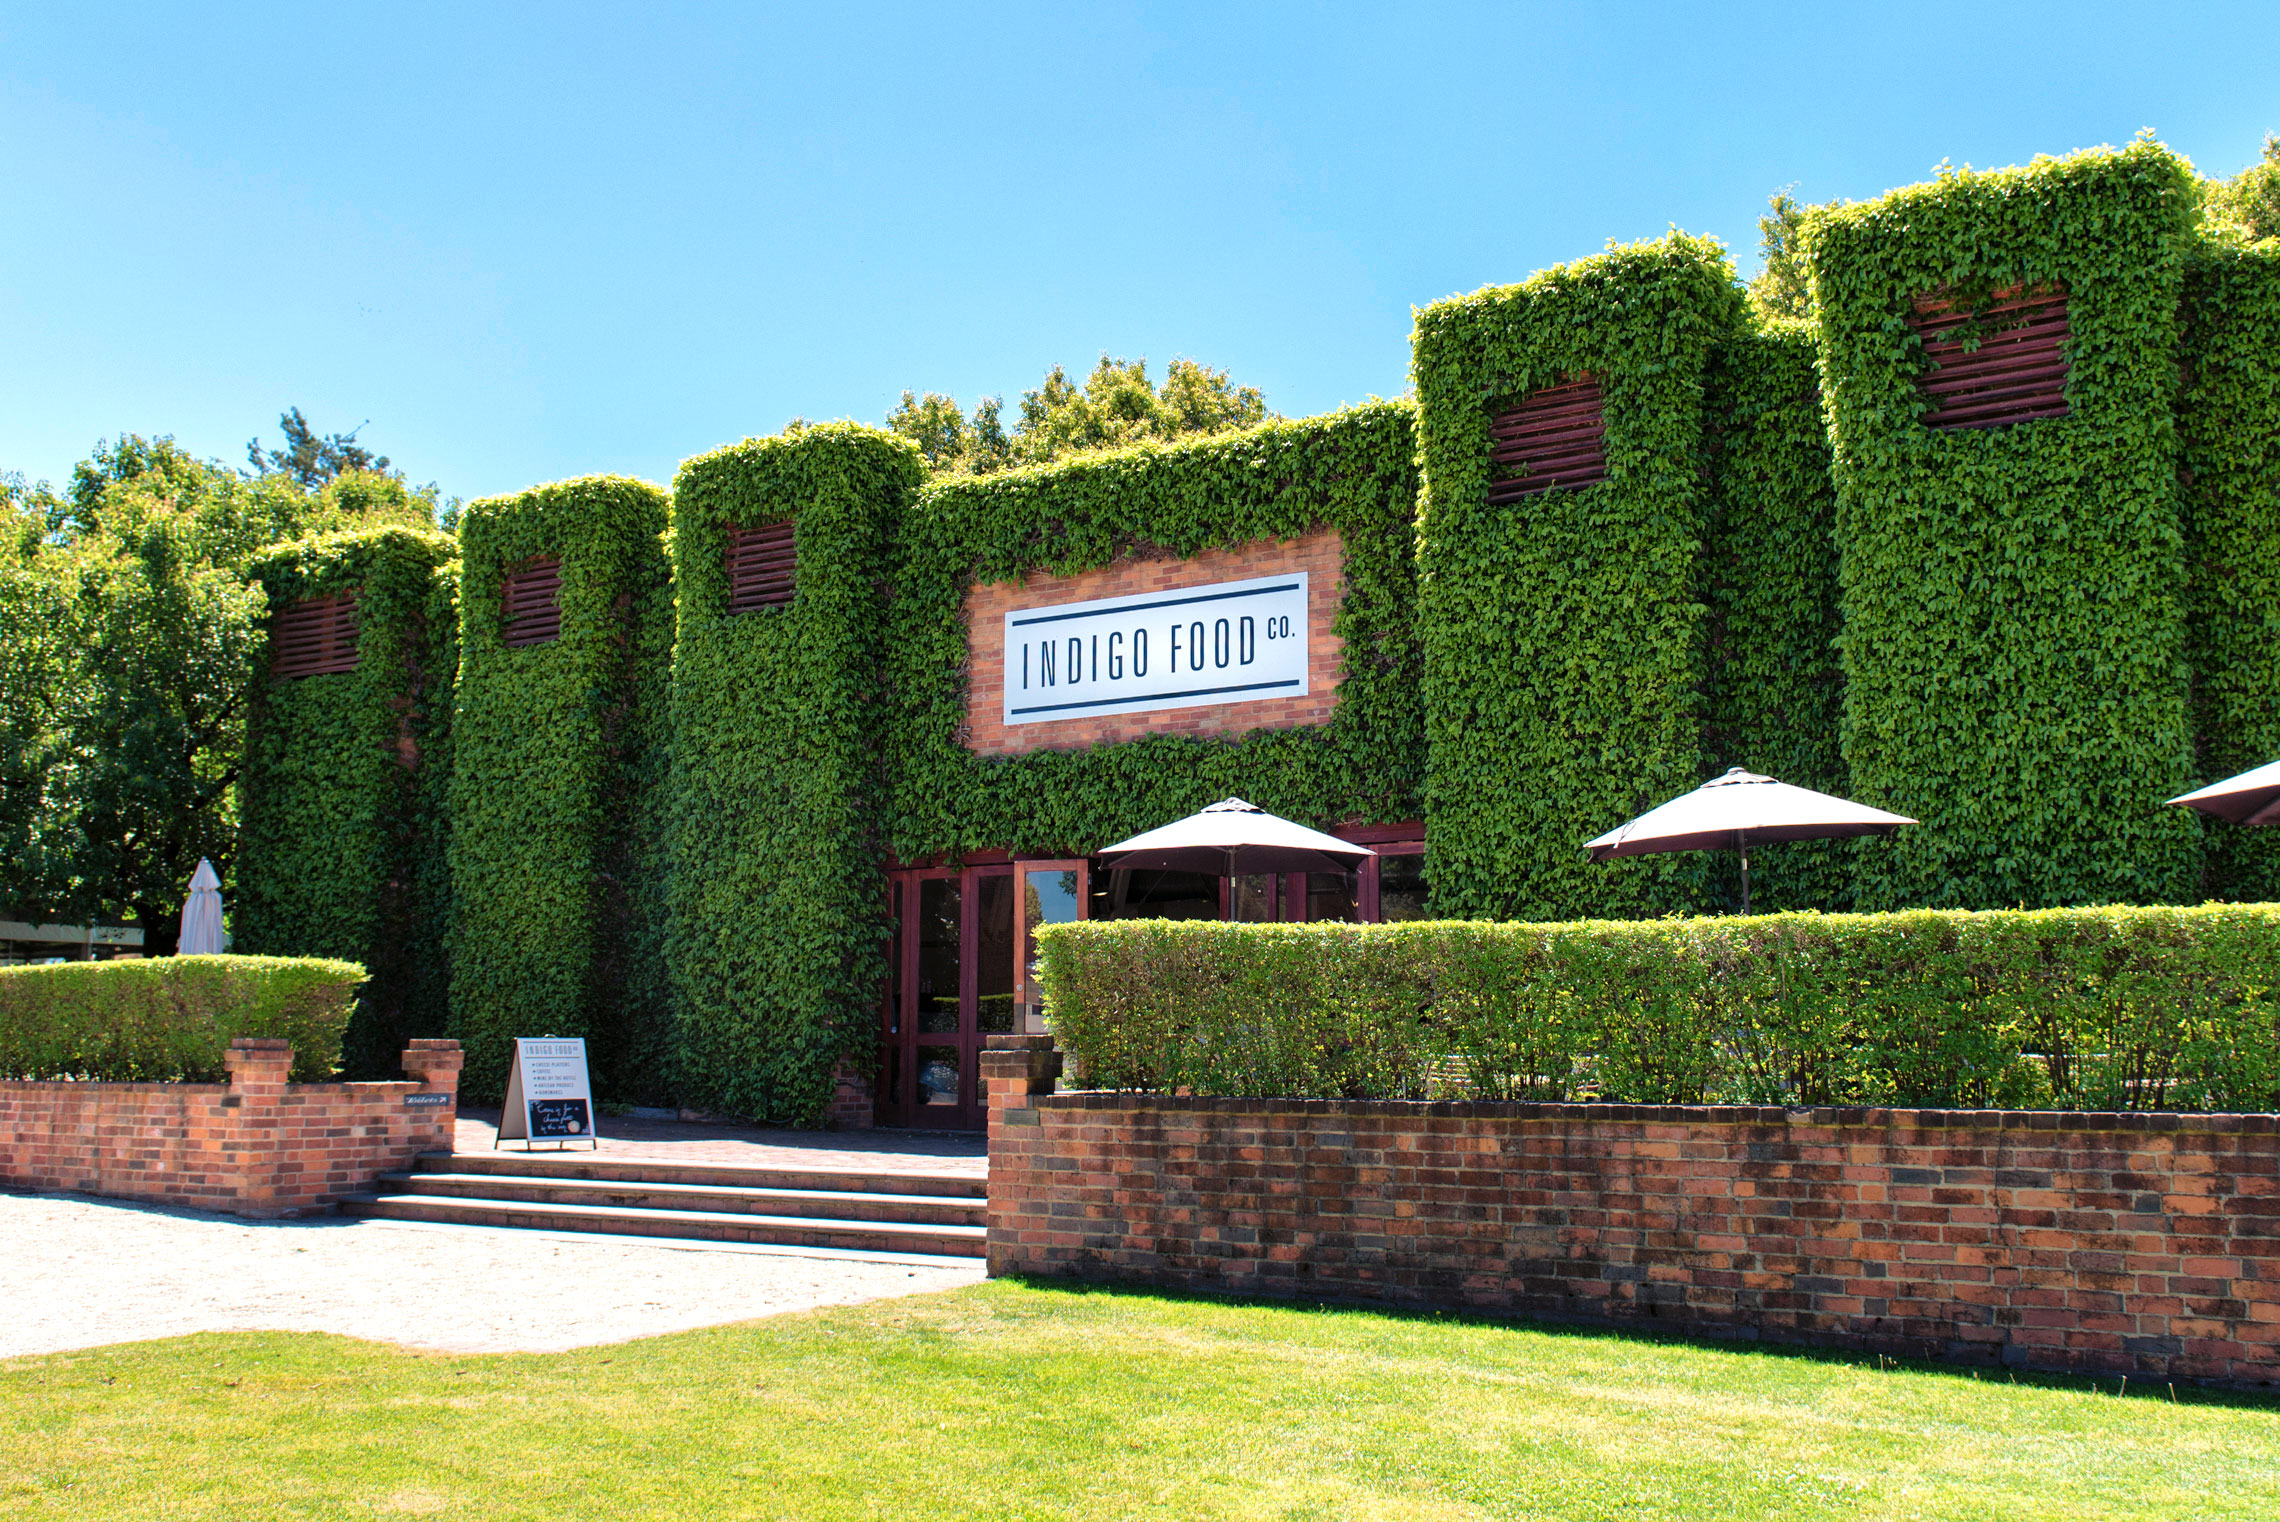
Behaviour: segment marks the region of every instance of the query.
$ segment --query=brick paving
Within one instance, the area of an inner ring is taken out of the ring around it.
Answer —
[[[679,1163],[717,1163],[756,1167],[807,1167],[893,1173],[952,1173],[983,1177],[987,1174],[986,1142],[982,1133],[926,1132],[895,1130],[816,1132],[604,1115],[599,1122],[601,1155],[618,1158],[646,1158]],[[499,1113],[496,1108],[466,1107],[459,1112],[455,1142],[458,1152],[493,1152]],[[589,1149],[575,1144],[564,1151],[573,1156]],[[545,1155],[554,1149],[542,1144],[535,1151]],[[514,1152],[522,1144],[509,1142],[504,1150]]]

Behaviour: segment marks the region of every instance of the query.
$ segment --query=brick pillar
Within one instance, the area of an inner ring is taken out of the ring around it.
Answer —
[[[1012,1197],[1019,1189],[1011,1180],[1025,1171],[1016,1160],[1039,1136],[1034,1097],[1054,1093],[1064,1061],[1049,1035],[1003,1035],[987,1037],[979,1074],[986,1094],[989,1151],[990,1155],[988,1272],[995,1277],[1013,1267],[1012,1219],[1019,1202]]]
[[[290,1042],[277,1038],[234,1038],[225,1057],[230,1092],[221,1103],[230,1119],[228,1139],[224,1142],[223,1171],[232,1179],[225,1187],[237,1199],[235,1214],[257,1218],[280,1216],[280,1169],[284,1147],[282,1104],[292,1064]]]
[[[834,1071],[834,1095],[827,1108],[824,1119],[825,1128],[833,1130],[868,1130],[875,1126],[874,1086],[872,1078],[851,1059],[843,1058]]]
[[[414,1141],[424,1151],[455,1152],[456,1094],[465,1057],[456,1039],[414,1038],[403,1053],[401,1065],[406,1076],[418,1084],[421,1093],[441,1093],[449,1097],[446,1103],[422,1111],[411,1126]]]

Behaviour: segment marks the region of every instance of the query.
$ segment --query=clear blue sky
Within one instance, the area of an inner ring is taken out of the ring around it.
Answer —
[[[669,479],[687,455],[803,416],[880,419],[905,387],[1014,398],[1056,362],[1086,369],[1100,352],[1224,365],[1293,417],[1405,387],[1411,307],[1678,225],[1724,237],[1748,272],[1766,194],[1792,182],[1807,200],[1868,196],[1923,177],[1941,159],[1992,166],[2156,130],[2208,174],[2238,171],[2280,125],[2280,4],[1709,7],[1705,6],[807,6],[190,6],[0,5],[0,467],[60,480],[100,435],[162,432],[232,462],[293,403],[324,431],[356,425],[413,477],[469,498],[590,471]]]

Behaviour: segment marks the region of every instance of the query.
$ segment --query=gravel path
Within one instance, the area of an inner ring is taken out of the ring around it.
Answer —
[[[707,1244],[662,1245],[525,1231],[325,1218],[298,1222],[248,1222],[225,1216],[61,1195],[0,1195],[0,1358],[213,1330],[310,1330],[456,1352],[554,1351],[787,1312],[961,1286],[981,1279],[981,1269],[922,1262],[857,1261]]]

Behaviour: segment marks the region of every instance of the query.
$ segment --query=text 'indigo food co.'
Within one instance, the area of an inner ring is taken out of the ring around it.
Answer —
[[[1131,595],[1005,613],[1005,724],[1014,725],[1085,713],[1102,715],[1211,704],[1252,697],[1307,694],[1307,573],[1299,572],[1186,590]]]

